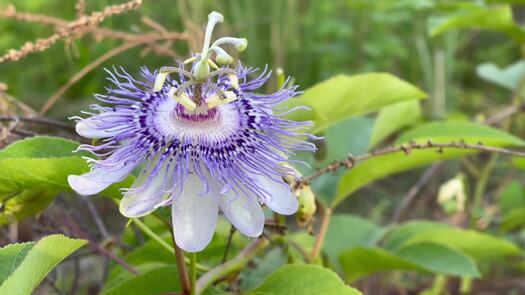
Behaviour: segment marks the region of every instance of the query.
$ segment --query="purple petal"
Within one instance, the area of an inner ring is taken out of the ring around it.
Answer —
[[[166,184],[168,161],[163,162],[158,174],[150,176],[155,167],[159,165],[158,156],[148,167],[141,172],[129,190],[124,193],[120,205],[120,210],[121,214],[129,218],[135,218],[143,216],[153,212],[162,201],[170,195],[165,193],[166,188]],[[152,180],[148,181],[148,177],[153,178]]]
[[[182,194],[176,198],[172,205],[172,218],[174,231],[174,235],[176,243],[179,247],[188,252],[197,252],[202,250],[208,245],[212,238],[214,233],[218,216],[218,204],[215,196],[210,193],[202,195],[203,187],[201,180],[194,174],[189,174],[185,184]]]
[[[96,194],[100,192],[112,184],[123,180],[132,171],[139,161],[128,161],[124,164],[110,170],[96,167],[89,172],[82,175],[72,175],[68,176],[68,181],[71,188],[79,194],[84,196]]]
[[[265,218],[264,213],[261,207],[253,197],[253,199],[241,192],[237,195],[231,189],[230,192],[221,196],[219,203],[221,210],[231,223],[243,234],[249,237],[257,237],[261,235],[264,227]]]
[[[271,179],[267,177],[261,176],[257,176],[256,179],[260,186],[265,192],[262,199],[267,206],[273,211],[280,214],[285,215],[290,215],[295,213],[298,209],[298,201],[295,195],[291,191],[290,187],[282,180]]]

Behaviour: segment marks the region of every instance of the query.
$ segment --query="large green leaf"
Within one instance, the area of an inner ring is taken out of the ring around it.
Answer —
[[[454,228],[443,228],[419,233],[406,240],[399,248],[402,248],[423,242],[431,242],[446,246],[455,249],[457,249],[474,257],[479,258],[485,258],[498,257],[508,255],[517,255],[521,253],[521,250],[514,244],[507,240],[472,230],[465,230]]]
[[[503,5],[501,6],[470,6],[466,9],[461,10],[460,12],[438,17],[432,18],[430,22],[430,35],[435,36],[452,29],[469,28],[482,29],[502,32],[519,41],[523,40],[525,33],[514,21],[513,19],[511,7],[507,5]]]
[[[470,122],[452,121],[447,121],[443,122],[433,122],[421,125],[410,130],[399,137],[396,141],[397,144],[405,143],[409,141],[424,142],[431,140],[435,142],[446,142],[457,141],[462,139],[467,143],[473,143],[471,144],[481,143],[485,145],[498,146],[520,146],[525,145],[525,141],[515,136],[498,129],[492,128],[485,125]]]
[[[57,265],[69,255],[85,244],[88,241],[77,239],[73,239],[60,235],[52,235],[43,238],[39,241],[30,243],[9,245],[0,249],[0,279],[4,279],[0,283],[0,294],[24,295],[32,292],[47,275]]]
[[[71,191],[67,179],[68,176],[74,174],[82,174],[89,171],[88,163],[78,155],[72,153],[78,147],[78,143],[60,138],[50,137],[35,137],[14,143],[0,152],[0,191],[0,196],[12,193],[18,193],[29,189],[33,190],[57,192],[62,191]],[[101,193],[101,194],[116,198],[120,195],[119,188],[123,187],[127,187],[131,184],[133,177],[131,176],[119,184],[113,185]]]
[[[400,102],[384,108],[380,111],[375,121],[369,145],[374,146],[401,128],[412,124],[421,119],[421,107],[418,101],[410,101]]]
[[[299,111],[291,114],[290,118],[297,120],[314,119],[315,121],[314,133],[320,132],[334,124],[350,117],[367,113],[377,111],[386,106],[402,101],[426,98],[426,94],[414,86],[390,74],[384,73],[369,73],[354,76],[340,75],[333,77],[306,90],[303,95],[289,102],[289,106],[304,105],[311,107],[312,111],[310,116],[305,116],[305,112]]]
[[[390,252],[387,250],[379,248],[368,248],[358,247],[343,253],[340,257],[341,264],[349,280],[354,280],[360,277],[379,272],[391,271],[395,270],[420,272],[455,276],[478,277],[479,272],[472,259],[459,251],[435,243],[423,242],[425,243],[414,244],[401,249],[397,252]]]
[[[414,220],[396,226],[391,228],[384,236],[384,238],[380,243],[388,250],[394,251],[400,248],[405,241],[412,237],[416,235],[435,230],[440,229],[447,229],[452,227],[447,224],[434,222],[430,221],[420,220]]]
[[[76,155],[89,155],[87,152],[81,152],[76,154],[72,153],[79,147],[79,143],[77,142],[57,137],[40,136],[36,137],[32,137],[14,142],[0,151],[0,160],[11,158],[53,158],[66,157]]]
[[[358,247],[340,254],[340,263],[347,277],[347,279],[351,281],[370,274],[378,272],[382,272],[395,270],[414,271],[424,272],[425,269],[381,248],[370,248]]]
[[[445,160],[477,152],[472,150],[458,149],[452,149],[448,148],[439,153],[435,149],[419,150],[414,150],[408,155],[402,152],[375,157],[357,164],[355,168],[345,173],[341,178],[338,185],[336,197],[333,202],[332,206],[336,206],[349,195],[365,185],[378,179],[417,167],[429,164],[436,161]],[[429,140],[444,143],[463,140],[464,142],[474,144],[481,143],[492,146],[510,146],[525,145],[524,141],[514,136],[493,128],[478,124],[465,122],[435,122],[422,125],[413,129],[402,135],[395,143],[399,144],[410,141],[421,142],[425,142]]]
[[[323,247],[323,249],[332,264],[337,265],[339,255],[344,251],[352,249],[359,246],[368,247],[374,246],[384,233],[383,229],[367,220],[360,217],[347,214],[339,214],[333,216],[330,220],[330,224],[328,229]]]
[[[465,277],[479,277],[480,273],[472,259],[463,253],[454,249],[436,243],[428,242],[419,242],[402,248],[395,253],[404,259],[422,267],[431,272],[438,274],[444,274]]]
[[[101,293],[104,295],[114,295],[127,294],[140,295],[163,294],[172,293],[181,291],[180,283],[179,283],[177,267],[173,265],[171,266],[153,267],[137,276],[133,276],[128,279]]]
[[[359,291],[348,286],[331,270],[319,266],[311,265],[287,265],[280,268],[269,276],[259,287],[248,293],[249,294],[272,295],[291,294],[314,295],[330,295],[335,294],[346,295],[357,295],[361,294]]]

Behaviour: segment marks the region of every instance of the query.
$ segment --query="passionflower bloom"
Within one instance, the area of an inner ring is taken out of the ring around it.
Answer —
[[[235,69],[215,64],[230,64],[233,59],[219,45],[232,44],[240,52],[248,45],[245,39],[227,37],[218,39],[210,46],[210,38],[214,25],[222,20],[222,15],[214,12],[209,15],[203,51],[176,67],[166,67],[154,72],[141,68],[142,79],[135,79],[122,68],[109,73],[108,79],[115,86],[107,88],[107,95],[94,95],[104,106],[93,104],[87,118],[77,117],[76,131],[83,137],[101,139],[98,145],[81,145],[79,149],[93,153],[98,159],[88,159],[92,171],[82,175],[72,175],[68,178],[70,186],[80,195],[92,195],[100,192],[112,184],[124,180],[133,170],[140,171],[131,187],[124,190],[119,210],[125,217],[136,218],[149,214],[161,206],[171,206],[175,241],[179,247],[190,252],[201,251],[212,239],[220,210],[241,233],[250,237],[257,237],[262,233],[265,219],[261,204],[280,214],[291,215],[298,209],[297,199],[283,180],[284,176],[298,176],[287,164],[294,164],[288,157],[295,151],[315,151],[315,146],[303,139],[316,137],[302,133],[310,128],[311,122],[298,122],[287,120],[283,116],[296,109],[280,110],[279,104],[297,95],[296,87],[284,86],[276,92],[268,95],[255,93],[268,79],[271,73],[264,71],[252,80],[248,78],[255,70],[238,65]],[[192,63],[191,72],[185,70],[185,64]],[[171,78],[170,73],[177,73],[176,78]]]

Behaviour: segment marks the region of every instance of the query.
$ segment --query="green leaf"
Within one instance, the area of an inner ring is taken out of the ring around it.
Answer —
[[[401,248],[396,254],[408,261],[420,266],[433,273],[459,276],[464,277],[479,277],[480,275],[479,271],[471,258],[459,251],[436,243],[428,242],[423,242],[414,244]]]
[[[406,247],[397,252],[390,252],[384,249],[378,248],[364,248],[360,247],[343,253],[340,257],[341,264],[349,280],[353,280],[373,273],[397,270],[406,271],[427,272],[435,274],[439,274],[455,276],[478,277],[480,274],[472,259],[460,252],[438,244],[425,242]]]
[[[520,207],[525,206],[525,195],[522,186],[518,180],[514,180],[505,187],[498,199],[498,206],[503,214],[507,213],[512,210]]]
[[[406,240],[401,246],[401,248],[416,244],[423,242],[431,242],[459,250],[476,258],[491,258],[512,255],[517,255],[521,253],[521,250],[513,243],[504,239],[495,237],[491,235],[471,230],[465,230],[453,228],[448,228],[446,229],[438,229],[419,233]]]
[[[516,25],[513,19],[511,7],[507,5],[501,6],[469,6],[468,8],[456,13],[444,16],[432,18],[430,22],[430,35],[433,37],[452,29],[469,28],[491,30],[505,33],[517,41],[523,40],[525,33],[518,25]]]
[[[4,247],[0,249],[0,259],[2,262],[0,265],[8,264],[12,267],[1,267],[0,278],[6,278],[0,285],[0,294],[8,294],[17,295],[30,294],[49,273],[52,269],[73,252],[87,243],[87,241],[78,239],[73,239],[60,235],[52,235],[43,238],[39,241],[35,243],[17,244]]]
[[[280,268],[269,276],[261,285],[247,294],[268,295],[293,294],[312,295],[323,295],[340,294],[357,295],[361,294],[359,291],[346,285],[333,271],[319,266],[311,265],[287,265]]]
[[[133,276],[110,289],[104,291],[100,294],[107,295],[115,295],[126,294],[141,295],[164,294],[182,291],[179,283],[177,267],[175,266],[164,266],[162,267],[156,267],[137,276]]]
[[[53,158],[66,157],[76,155],[73,151],[77,149],[80,144],[77,142],[58,137],[40,136],[36,137],[32,137],[17,141],[8,146],[0,151],[0,160],[11,158]],[[89,155],[86,151],[77,155]]]
[[[288,106],[306,105],[312,108],[312,113],[307,117],[303,111],[292,113],[289,117],[295,120],[300,120],[311,119],[315,120],[314,133],[319,133],[334,124],[350,117],[360,115],[379,110],[384,107],[402,101],[409,100],[422,99],[426,97],[426,94],[416,87],[390,74],[384,73],[368,73],[354,76],[340,75],[333,77],[306,90],[303,95],[289,102]]]
[[[16,142],[0,152],[0,191],[0,195],[4,195],[7,193],[19,192],[29,189],[33,190],[57,192],[64,191],[71,191],[67,179],[68,176],[74,174],[82,174],[89,171],[89,167],[85,160],[71,152],[78,147],[78,143],[54,137],[35,137],[28,139]],[[133,180],[133,175],[122,182],[111,186],[100,194],[116,198],[120,196],[119,189],[123,187],[129,187]]]
[[[392,253],[380,248],[370,248],[358,247],[340,254],[340,263],[349,281],[352,281],[364,276],[378,272],[382,272],[395,270],[412,271],[424,272],[425,269]]]
[[[240,289],[251,289],[256,287],[260,285],[273,271],[287,263],[287,256],[282,248],[276,247],[261,257],[255,257],[252,264],[257,266],[253,268],[246,268],[240,275],[241,280]]]
[[[438,143],[442,143],[463,140],[467,143],[476,144],[480,142],[485,145],[496,146],[521,146],[525,145],[525,141],[515,136],[498,129],[492,128],[485,125],[470,122],[452,121],[446,121],[442,122],[433,122],[421,125],[401,135],[396,141],[397,144],[405,143],[410,141],[421,142],[425,142],[431,140]]]
[[[56,196],[56,192],[52,191],[26,190],[13,194],[8,194],[6,200],[3,204],[3,209],[0,213],[0,224],[5,224],[14,219],[15,220],[19,221],[36,214],[40,212],[46,208]],[[0,193],[0,195],[0,201],[2,198]]]
[[[352,249],[359,246],[368,247],[373,247],[382,236],[384,232],[382,228],[360,217],[347,214],[339,214],[333,216],[330,220],[330,224],[328,229],[323,247],[323,250],[330,260],[332,264],[337,265],[339,255],[344,251]]]
[[[447,229],[452,227],[447,224],[428,221],[422,220],[416,220],[414,221],[410,221],[394,227],[392,228],[384,235],[385,237],[381,243],[388,250],[394,251],[400,248],[405,241],[412,237],[416,235],[435,230],[442,229]]]
[[[386,107],[381,110],[375,121],[369,146],[374,146],[376,145],[403,127],[408,126],[420,120],[422,116],[421,113],[421,107],[418,101],[406,101],[398,103]]]
[[[521,207],[519,207],[512,210],[511,210],[503,216],[501,221],[500,228],[504,231],[510,231],[517,228],[522,227],[525,225],[525,206]]]
[[[28,243],[10,244],[0,249],[0,284],[3,283],[20,264],[23,260],[27,254],[34,246],[35,242],[26,242]]]
[[[414,150],[408,155],[402,152],[375,157],[357,164],[353,169],[345,173],[340,179],[337,189],[337,193],[332,204],[332,208],[336,206],[349,195],[365,185],[376,180],[401,172],[438,161],[450,159],[474,153],[477,151],[461,149],[454,149],[448,148],[439,153],[436,149]],[[434,122],[419,126],[403,134],[396,142],[398,144],[410,141],[423,142],[430,140],[437,143],[458,142],[462,140],[467,143],[476,144],[481,142],[486,145],[494,146],[525,145],[524,141],[514,136],[493,128],[478,124],[465,122]]]
[[[519,81],[525,72],[525,61],[519,61],[502,69],[493,63],[485,63],[477,66],[476,71],[477,75],[483,79],[508,89],[513,90],[517,88]]]

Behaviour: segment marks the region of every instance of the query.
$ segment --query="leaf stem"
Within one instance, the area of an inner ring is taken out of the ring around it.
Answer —
[[[246,247],[235,257],[231,260],[216,267],[212,269],[200,277],[196,284],[196,294],[200,294],[210,285],[221,278],[244,267],[258,252],[269,244],[269,240],[262,238],[258,238],[253,241]]]
[[[163,248],[167,250],[171,253],[172,252],[172,248],[169,244],[156,234],[145,224],[139,219],[131,219],[133,223],[134,223],[148,236],[156,242]]]
[[[323,245],[330,221],[332,213],[332,209],[330,208],[324,208],[324,206],[318,200],[317,204],[320,209],[320,213],[321,223],[320,228],[315,240],[314,246],[311,253],[311,261],[316,261],[314,260],[318,257]]]

